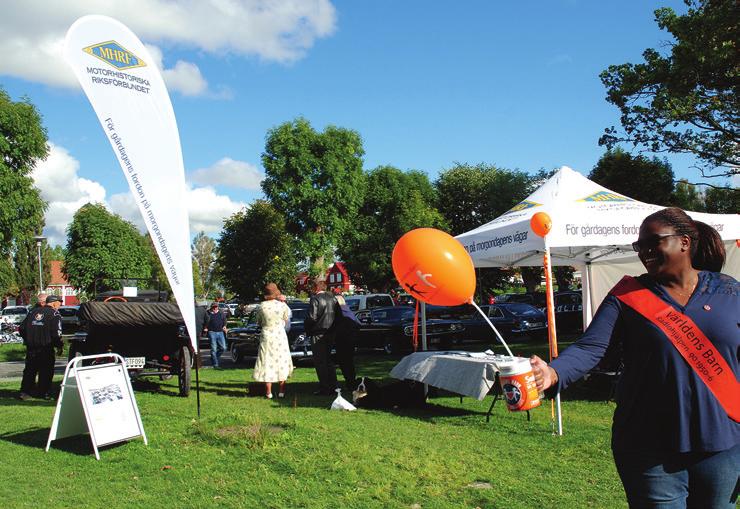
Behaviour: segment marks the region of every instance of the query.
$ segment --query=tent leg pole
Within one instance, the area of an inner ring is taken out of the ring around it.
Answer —
[[[201,414],[200,392],[199,389],[199,371],[200,357],[201,359],[200,352],[200,347],[197,350],[197,358],[195,363],[196,385],[197,414],[198,418],[200,418]]]

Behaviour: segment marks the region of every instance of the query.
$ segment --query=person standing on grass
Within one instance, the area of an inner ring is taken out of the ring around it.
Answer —
[[[54,372],[55,356],[55,348],[60,356],[63,348],[61,315],[57,311],[61,304],[61,298],[54,295],[47,297],[43,294],[39,294],[39,302],[43,301],[45,305],[38,306],[30,311],[20,326],[20,334],[27,349],[19,399],[28,400],[35,394],[44,399],[52,399],[50,391]],[[38,384],[35,383],[38,375]]]
[[[286,381],[292,373],[294,368],[285,327],[290,318],[290,311],[287,305],[279,299],[281,293],[275,283],[268,283],[264,289],[264,299],[257,314],[257,320],[261,327],[261,337],[253,374],[254,381],[265,382],[265,394],[268,399],[272,399],[272,383],[279,382],[279,389],[278,398],[284,398],[286,389]]]
[[[738,384],[740,344],[740,288],[735,278],[719,273],[725,261],[724,246],[717,232],[710,226],[693,220],[679,208],[667,208],[647,216],[641,225],[638,239],[633,245],[648,273],[635,278],[626,277],[614,287],[601,305],[584,335],[549,365],[535,355],[530,360],[538,387],[551,395],[561,391],[593,368],[603,356],[610,343],[621,341],[624,369],[618,384],[612,431],[612,452],[629,504],[633,508],[699,508],[706,509],[735,508],[740,468],[740,390]]]
[[[220,310],[217,302],[213,302],[210,307],[205,316],[203,326],[204,332],[207,332],[210,342],[210,353],[213,367],[217,369],[220,368],[220,358],[226,347],[226,338],[227,328],[225,315]]]
[[[353,312],[346,303],[345,298],[341,295],[337,295],[335,298],[339,309],[336,311],[335,326],[335,343],[337,360],[341,371],[344,378],[346,387],[351,390],[355,388],[356,384],[356,372],[354,362],[355,340],[355,336],[361,324]]]
[[[337,384],[336,369],[331,358],[331,349],[334,345],[335,338],[334,323],[338,307],[334,296],[326,290],[326,282],[322,280],[314,280],[312,287],[312,295],[309,302],[308,314],[304,321],[305,331],[312,339],[312,354],[315,368],[319,382],[319,389],[313,394],[320,395],[333,395]]]

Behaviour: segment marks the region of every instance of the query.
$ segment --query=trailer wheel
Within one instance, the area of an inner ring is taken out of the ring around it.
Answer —
[[[191,356],[189,348],[184,345],[181,349],[179,362],[178,377],[179,395],[183,397],[189,396],[191,381]]]

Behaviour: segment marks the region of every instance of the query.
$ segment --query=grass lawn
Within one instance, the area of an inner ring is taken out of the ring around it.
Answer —
[[[563,401],[564,437],[552,436],[549,403],[533,411],[531,423],[523,413],[509,413],[502,402],[497,403],[489,424],[484,420],[491,398],[481,401],[443,393],[422,410],[337,412],[327,410],[332,398],[313,396],[316,378],[312,366],[297,368],[284,401],[246,396],[245,388],[252,369],[200,370],[202,416],[197,419],[195,393],[189,398],[177,397],[176,381],[135,383],[136,397],[150,445],[146,447],[141,439],[101,449],[101,461],[95,461],[88,437],[76,437],[54,442],[48,454],[44,450],[55,407],[51,401],[16,401],[18,382],[0,382],[0,497],[8,507],[109,507],[382,508],[440,508],[625,507],[624,495],[612,462],[609,444],[613,404],[596,399],[585,389],[573,392],[574,399]],[[358,373],[375,378],[385,377],[399,357],[368,354],[357,357]],[[514,352],[528,349],[523,345],[514,345]]]

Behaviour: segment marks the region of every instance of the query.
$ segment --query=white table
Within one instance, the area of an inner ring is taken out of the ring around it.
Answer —
[[[489,392],[494,392],[494,398],[485,418],[488,421],[495,402],[501,397],[501,391],[497,384],[498,363],[511,358],[500,355],[486,355],[482,353],[459,351],[427,351],[413,353],[404,357],[391,371],[390,375],[395,378],[403,380],[413,380],[453,392],[457,394],[470,396],[482,401]],[[527,410],[528,421],[531,416]]]

